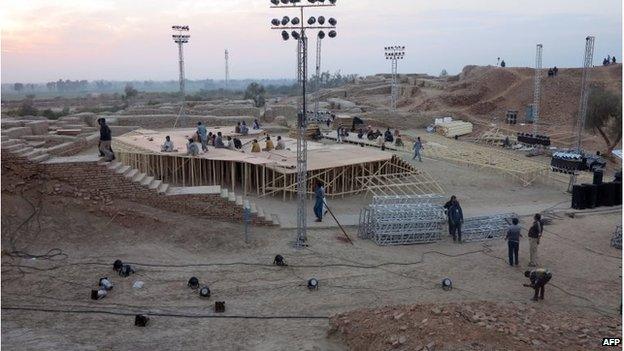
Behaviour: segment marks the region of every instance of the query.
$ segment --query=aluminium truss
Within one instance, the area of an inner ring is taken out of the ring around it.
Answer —
[[[375,197],[372,204],[361,210],[358,236],[372,240],[379,245],[400,245],[435,242],[440,239],[445,219],[443,207],[436,202],[442,197],[427,195],[422,197],[417,196]]]
[[[513,217],[517,218],[517,214],[513,213],[506,213],[504,214],[498,214],[494,215],[468,218],[465,219],[462,228],[462,240],[466,242],[482,241],[498,239],[504,238]]]
[[[619,224],[616,228],[616,229],[611,240],[611,246],[620,249],[622,249],[622,228]]]

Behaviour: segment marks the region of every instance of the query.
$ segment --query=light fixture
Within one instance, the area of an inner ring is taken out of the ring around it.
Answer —
[[[100,278],[99,283],[100,288],[104,290],[111,290],[113,289],[113,285],[111,282],[108,278],[109,277],[103,277],[105,278]]]
[[[283,30],[281,33],[283,40],[285,40],[285,41],[289,39],[289,35],[287,31]]]
[[[137,314],[136,316],[135,314],[135,326],[142,327],[146,327],[149,322],[150,318],[144,315]]]
[[[318,36],[319,39],[323,39],[325,38],[325,34],[324,31],[320,30],[322,31],[319,31]]]
[[[188,282],[187,285],[189,287],[193,289],[197,289],[199,286],[199,282],[198,278],[195,277],[191,277]]]
[[[443,290],[447,291],[452,289],[452,282],[450,278],[444,278],[441,283]]]
[[[208,298],[209,298],[211,294],[210,289],[209,290],[208,286],[204,286],[199,290],[199,294],[201,297]]]
[[[123,266],[123,262],[120,260],[118,259],[114,261],[113,267],[114,271],[118,272],[121,268]]]
[[[272,18],[271,24],[274,26],[279,26],[281,22],[280,21],[279,19],[275,18],[273,20]]]
[[[307,285],[308,289],[313,290],[317,289],[318,287],[318,280],[316,278],[312,278],[308,280]]]
[[[331,26],[335,26],[337,25],[337,21],[336,19],[332,17],[333,18],[329,18],[328,22]]]
[[[307,22],[308,22],[309,25],[314,25],[312,24],[316,23],[316,18],[314,17],[310,17]]]
[[[286,25],[290,22],[290,18],[288,16],[284,16],[281,21],[281,24],[285,26]]]
[[[279,0],[271,0],[271,4],[272,3],[275,5],[279,5]]]
[[[297,25],[301,22],[300,21],[298,17],[294,17],[291,21],[291,22],[293,25]]]
[[[299,40],[300,36],[299,32],[295,30],[294,29],[291,33],[291,35],[295,40]]]
[[[275,256],[273,264],[277,265],[278,266],[287,266],[286,262],[285,264],[284,258],[283,256],[278,254],[278,255]]]
[[[330,32],[329,30],[328,36],[331,38],[335,38],[337,36],[337,32],[335,30],[331,30]]]
[[[317,19],[317,20],[320,25],[324,25],[325,21],[325,17],[323,16],[319,16]]]

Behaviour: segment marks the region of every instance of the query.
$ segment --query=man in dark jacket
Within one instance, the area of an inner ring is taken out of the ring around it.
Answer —
[[[450,203],[445,204],[445,208],[447,208],[447,212],[449,227],[449,231],[452,236],[454,242],[458,241],[460,243],[462,242],[461,231],[461,226],[463,223],[463,212],[461,207],[455,196],[452,196]]]
[[[531,271],[528,270],[524,272],[525,277],[529,278],[531,283],[529,284],[524,284],[524,286],[534,288],[534,294],[533,301],[538,301],[538,297],[543,300],[544,296],[545,285],[549,282],[552,277],[552,273],[547,269],[543,268],[539,268]]]
[[[111,131],[106,122],[104,118],[99,118],[100,130],[100,136],[99,149],[100,153],[104,155],[105,161],[109,162],[115,159],[114,153],[113,153],[111,145],[112,138]]]
[[[532,225],[529,229],[528,235],[529,239],[530,249],[530,258],[529,267],[534,267],[538,266],[537,252],[539,244],[543,229],[541,221],[541,214],[534,214],[534,221]]]

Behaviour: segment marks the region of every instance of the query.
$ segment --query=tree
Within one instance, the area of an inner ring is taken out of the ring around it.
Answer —
[[[15,91],[19,93],[20,92],[24,89],[24,85],[21,83],[14,83],[14,86],[13,87]]]
[[[135,89],[132,85],[128,83],[125,87],[124,90],[125,95],[125,99],[130,99],[138,95],[138,90]]]
[[[610,155],[612,151],[618,144],[622,137],[622,105],[621,96],[608,91],[601,87],[592,87],[590,93],[588,103],[586,128],[598,132],[604,140],[607,146],[607,155]]]
[[[248,85],[245,91],[244,95],[244,99],[250,99],[254,100],[255,107],[260,107],[264,106],[265,102],[265,97],[266,91],[263,85],[259,84],[255,82]]]

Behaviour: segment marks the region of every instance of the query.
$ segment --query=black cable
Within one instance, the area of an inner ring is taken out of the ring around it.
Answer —
[[[249,315],[232,315],[210,314],[190,314],[178,313],[156,312],[149,311],[143,312],[130,312],[110,310],[101,309],[97,310],[93,309],[58,309],[18,306],[1,306],[1,310],[41,312],[56,313],[79,314],[105,314],[123,316],[134,316],[137,314],[141,314],[151,316],[178,318],[203,319],[258,319],[262,320],[271,319],[321,319],[325,320],[330,318],[327,316],[301,315],[279,315],[271,316]]]

